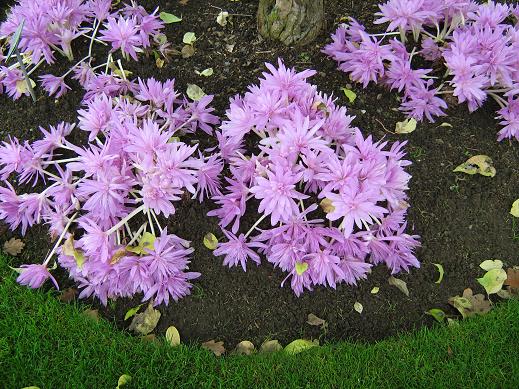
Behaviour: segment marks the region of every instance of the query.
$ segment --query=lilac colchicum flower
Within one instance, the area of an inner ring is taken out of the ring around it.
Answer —
[[[0,37],[12,37],[22,22],[24,23],[18,48],[28,61],[26,65],[31,85],[39,78],[41,88],[49,95],[58,98],[71,89],[67,84],[67,76],[72,73],[71,78],[78,80],[85,89],[103,74],[101,69],[105,68],[105,75],[98,80],[98,88],[104,80],[104,91],[108,92],[106,83],[111,76],[120,72],[125,73],[120,62],[117,66],[109,54],[106,63],[98,63],[93,67],[93,46],[100,43],[109,47],[110,53],[121,50],[123,58],[138,61],[138,53],[149,53],[153,51],[167,60],[171,54],[166,37],[163,33],[164,24],[159,17],[158,8],[150,15],[142,6],[134,5],[138,12],[128,12],[128,7],[112,7],[112,0],[17,0],[15,4],[9,8],[6,20],[0,24]],[[6,92],[14,101],[24,95],[31,95],[26,81],[15,59],[6,64],[6,57],[0,53],[0,94]],[[88,55],[73,65],[61,76],[46,74],[35,77],[32,75],[42,63],[52,64],[62,55],[72,62],[76,53],[74,41],[82,38],[87,41]],[[120,92],[127,86],[120,85],[114,92]],[[120,77],[122,84],[126,83],[125,77]]]
[[[29,287],[35,289],[41,287],[47,279],[50,279],[58,291],[59,287],[56,280],[51,274],[45,265],[35,264],[30,264],[28,265],[23,265],[17,270],[20,274],[17,278],[17,282],[21,284]]]
[[[339,27],[332,37],[332,41],[322,51],[339,63],[339,69],[349,74],[350,78],[366,87],[371,82],[379,83],[402,94],[400,110],[410,118],[433,122],[439,117],[444,116],[447,105],[445,95],[452,95],[459,104],[466,103],[471,112],[477,110],[491,97],[501,106],[497,116],[504,128],[498,133],[498,140],[519,138],[516,121],[517,103],[505,97],[512,96],[519,87],[519,61],[516,56],[519,49],[519,7],[490,1],[479,4],[475,1],[389,0],[380,5],[375,24],[387,24],[386,32],[381,34],[369,34],[363,26],[353,19]],[[416,68],[415,56],[420,56],[426,61],[435,62],[425,69]],[[408,33],[412,33],[415,46],[409,53],[404,43],[409,43]]]
[[[6,182],[0,186],[0,219],[6,222],[12,230],[19,228],[22,235],[33,225],[45,223],[57,242],[41,266],[34,264],[22,266],[18,282],[37,288],[48,278],[55,282],[49,272],[55,261],[67,270],[71,278],[79,284],[81,298],[93,296],[105,304],[111,299],[142,293],[145,300],[153,300],[155,305],[176,301],[190,293],[192,282],[201,274],[188,269],[193,250],[189,242],[163,229],[167,217],[175,217],[177,201],[190,198],[201,200],[220,194],[223,160],[214,150],[185,144],[182,137],[186,133],[213,133],[213,126],[217,123],[210,107],[211,95],[198,109],[174,87],[174,81],[130,80],[132,87],[118,95],[108,94],[94,83],[85,85],[90,96],[78,111],[78,125],[65,123],[40,129],[41,139],[21,144],[17,138],[9,137],[0,144],[0,178]],[[45,186],[41,193],[17,193],[10,183],[11,179],[21,183],[30,181]],[[73,131],[85,131],[89,139],[80,147],[68,141],[72,136],[79,138]]]
[[[268,73],[264,73],[258,85],[250,86],[246,95],[233,97],[217,136],[222,158],[229,163],[229,176],[213,197],[217,207],[207,214],[218,218],[225,237],[214,251],[214,255],[223,257],[223,265],[231,267],[240,265],[245,272],[248,261],[260,264],[260,253],[275,267],[288,274],[282,284],[290,280],[291,289],[298,295],[319,285],[333,288],[342,283],[353,285],[366,277],[372,265],[383,262],[395,273],[420,266],[414,252],[419,245],[419,236],[406,234],[407,189],[410,176],[404,169],[411,163],[404,159],[403,144],[398,142],[387,148],[387,142],[374,142],[371,137],[364,138],[360,130],[351,126],[353,118],[347,115],[347,109],[335,105],[334,99],[318,92],[307,80],[314,72],[308,70],[300,73],[285,67],[280,59],[277,68],[267,63]],[[359,69],[372,63],[373,78],[386,73],[384,64],[379,61],[369,62],[374,54],[391,53],[388,48],[380,49],[378,41],[367,40],[365,61],[359,58]],[[429,71],[411,71],[406,67],[402,83],[421,87],[423,78]],[[258,221],[246,232],[241,230],[241,219],[250,209],[257,209]],[[362,29],[354,27],[350,32],[343,30],[337,32],[338,40],[350,33],[360,41],[367,39]],[[255,152],[242,150],[241,144],[255,139],[259,149]],[[316,216],[320,204],[328,222]],[[342,46],[336,42],[334,47]]]

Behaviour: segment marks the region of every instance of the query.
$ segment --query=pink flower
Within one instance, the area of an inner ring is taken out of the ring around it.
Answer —
[[[21,173],[22,156],[22,152],[23,148],[19,143],[18,139],[14,137],[9,136],[9,142],[3,141],[3,146],[0,146],[0,176],[2,180],[7,180],[10,174],[14,172]]]
[[[299,182],[301,178],[301,174],[294,174],[276,165],[274,172],[267,170],[267,178],[262,177],[258,177],[256,185],[251,188],[249,192],[253,193],[256,199],[261,200],[258,211],[267,215],[271,215],[271,224],[274,225],[281,221],[285,222],[289,221],[291,217],[299,212],[298,206],[294,200],[302,200],[308,198],[308,196],[300,193],[295,190],[295,184]]]
[[[104,24],[105,29],[101,31],[101,40],[112,43],[112,52],[120,48],[124,58],[128,59],[129,55],[136,61],[138,60],[137,56],[137,52],[141,52],[142,40],[135,18],[124,18],[119,15],[118,19],[111,17],[108,18],[108,22]]]
[[[435,16],[434,12],[424,9],[424,0],[390,0],[383,4],[379,5],[380,12],[375,14],[376,16],[380,16],[380,18],[374,21],[375,24],[390,23],[387,28],[387,31],[394,31],[398,29],[403,31],[407,31],[421,28],[422,24],[426,22],[428,18],[431,18]]]
[[[100,132],[106,132],[110,126],[113,112],[112,99],[103,93],[95,97],[87,103],[87,109],[78,110],[79,120],[79,128],[89,132],[89,142],[93,141]]]
[[[71,89],[65,82],[64,77],[58,77],[51,74],[47,74],[39,77],[42,86],[49,96],[55,95],[56,99],[63,95],[66,91]]]
[[[59,287],[56,280],[50,273],[47,268],[45,264],[30,264],[26,265],[21,265],[19,269],[20,273],[16,280],[19,284],[28,286],[34,289],[41,287],[46,280],[50,278],[54,285],[59,291]]]
[[[250,259],[259,265],[261,261],[259,255],[250,248],[255,247],[262,247],[263,245],[257,242],[246,242],[247,239],[244,234],[240,234],[238,237],[232,233],[225,230],[222,230],[229,241],[222,243],[218,243],[218,247],[212,252],[216,256],[225,256],[224,258],[223,265],[230,267],[237,266],[239,262],[245,272],[246,270],[246,264],[248,259]]]
[[[362,229],[365,223],[373,223],[375,218],[379,219],[388,211],[384,208],[375,204],[380,200],[380,194],[370,190],[363,192],[358,192],[355,188],[345,187],[339,194],[331,193],[327,193],[327,198],[332,201],[333,211],[327,214],[327,218],[332,221],[341,219],[341,226],[345,236],[347,237],[353,232],[354,224],[358,227]]]

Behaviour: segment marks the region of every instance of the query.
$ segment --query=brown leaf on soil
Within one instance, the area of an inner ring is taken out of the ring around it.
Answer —
[[[212,352],[217,356],[220,356],[225,353],[226,349],[225,351],[224,343],[223,341],[215,342],[214,340],[210,340],[201,344],[202,348],[203,348]]]
[[[157,343],[156,335],[154,334],[147,334],[149,335],[142,336],[141,339],[146,342]]]
[[[15,238],[11,238],[11,239],[5,242],[3,248],[5,252],[9,255],[14,256],[16,256],[21,253],[25,245],[25,244],[22,240]]]
[[[479,294],[473,295],[473,291],[469,288],[464,290],[464,291],[462,296],[457,296],[449,298],[448,302],[459,311],[464,318],[470,317],[476,315],[481,315],[486,313],[491,310],[491,305],[490,301],[486,300],[484,294]]]
[[[507,268],[507,278],[504,283],[504,285],[508,285],[512,288],[519,288],[519,267],[515,267],[511,268]]]
[[[311,313],[309,315],[308,313],[307,324],[308,324],[312,326],[319,326],[322,328],[324,328],[327,324],[325,320],[318,317],[315,314]]]
[[[99,313],[97,309],[87,309],[81,313],[83,314],[83,315],[95,321],[99,321]]]
[[[74,300],[75,300],[76,294],[77,294],[77,290],[74,288],[68,288],[64,290],[59,297],[59,300],[65,303],[68,303]]]
[[[179,4],[184,6],[188,4],[189,2],[189,0],[179,0]]]
[[[129,329],[141,335],[147,335],[154,330],[161,316],[161,312],[153,308],[153,304],[154,303],[150,302],[146,310],[143,312],[135,315],[129,327]]]

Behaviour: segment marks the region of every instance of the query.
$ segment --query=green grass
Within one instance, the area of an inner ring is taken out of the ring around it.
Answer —
[[[95,388],[114,388],[120,375],[127,373],[134,378],[125,388],[390,388],[519,388],[519,301],[504,303],[485,316],[463,322],[459,327],[440,327],[425,329],[371,345],[344,343],[319,347],[291,357],[281,353],[248,357],[215,357],[207,351],[191,346],[183,346],[174,349],[161,342],[157,345],[142,341],[117,330],[105,320],[97,322],[81,314],[81,307],[61,303],[55,297],[55,292],[32,291],[15,284],[13,275],[0,261],[0,388],[13,389],[34,385],[42,388]]]

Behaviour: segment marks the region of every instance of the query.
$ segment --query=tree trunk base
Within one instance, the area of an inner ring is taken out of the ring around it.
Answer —
[[[260,0],[257,18],[259,32],[265,38],[280,41],[286,45],[304,45],[309,43],[315,39],[319,34],[322,28],[324,20],[324,9],[323,0]]]

